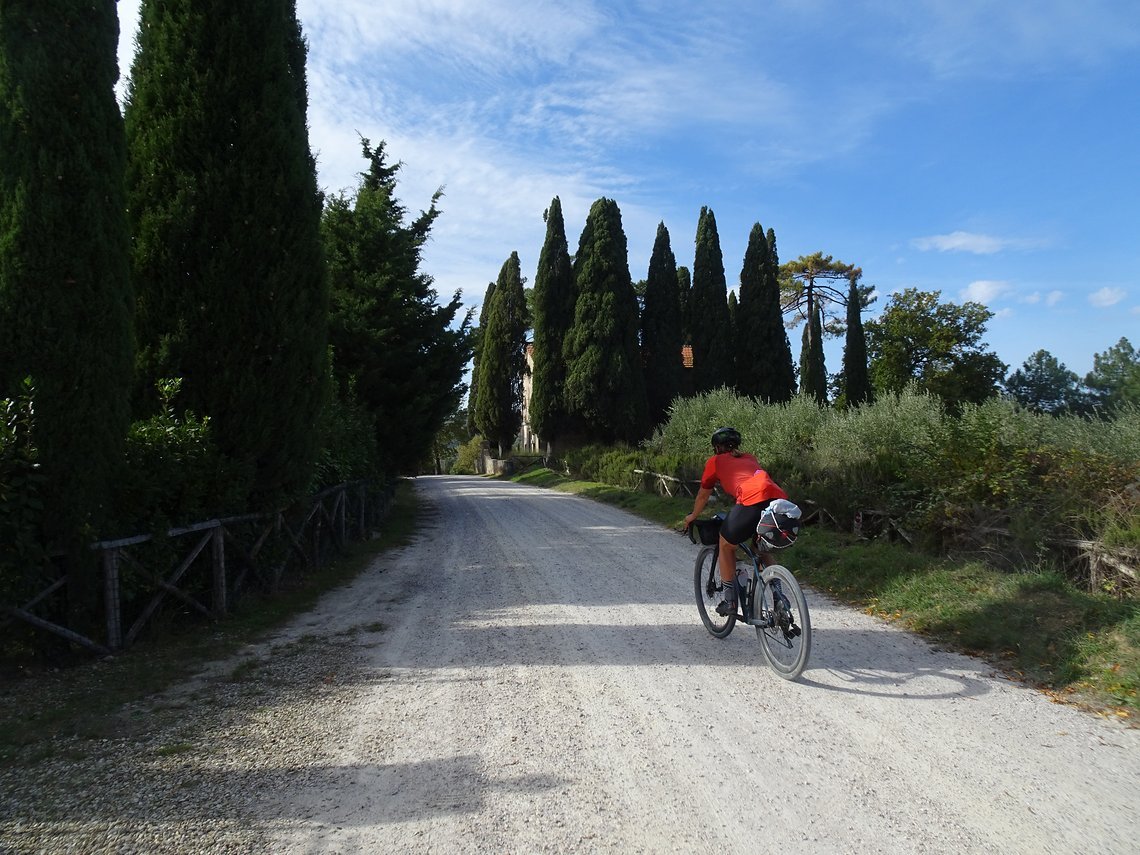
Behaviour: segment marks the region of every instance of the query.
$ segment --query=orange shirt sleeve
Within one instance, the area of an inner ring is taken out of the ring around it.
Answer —
[[[716,457],[714,456],[708,458],[700,483],[701,488],[711,490],[716,484],[718,480],[716,470]]]

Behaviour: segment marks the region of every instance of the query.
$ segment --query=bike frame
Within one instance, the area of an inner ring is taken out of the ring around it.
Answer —
[[[750,579],[751,583],[747,590],[738,590],[738,600],[740,604],[740,617],[746,625],[770,627],[774,625],[773,617],[769,614],[755,615],[754,609],[758,593],[764,583],[761,578],[761,572],[764,565],[761,557],[764,553],[753,538],[752,543],[744,542],[737,546],[745,552],[752,566]],[[720,555],[714,555],[714,568],[715,561]]]

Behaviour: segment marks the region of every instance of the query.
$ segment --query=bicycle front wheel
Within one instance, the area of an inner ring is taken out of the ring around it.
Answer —
[[[710,634],[718,638],[723,638],[729,635],[733,629],[736,621],[736,613],[724,617],[716,612],[716,607],[723,597],[723,587],[716,559],[718,554],[717,546],[708,546],[699,551],[694,568],[694,579],[696,603],[703,623]]]
[[[758,612],[760,619],[755,628],[765,657],[771,667],[783,678],[793,680],[799,677],[806,666],[811,651],[811,625],[807,604],[801,588],[792,573],[782,565],[772,565],[763,570]]]

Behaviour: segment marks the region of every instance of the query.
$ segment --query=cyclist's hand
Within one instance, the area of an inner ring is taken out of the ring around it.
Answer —
[[[696,514],[690,513],[684,519],[683,532],[687,532],[696,518]]]

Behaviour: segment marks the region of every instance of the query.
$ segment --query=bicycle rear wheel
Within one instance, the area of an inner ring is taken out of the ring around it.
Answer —
[[[710,634],[718,638],[723,638],[730,634],[736,622],[736,613],[724,617],[716,612],[716,607],[723,597],[723,588],[716,559],[718,551],[716,546],[708,546],[699,551],[694,568],[694,579],[696,602],[703,623]]]
[[[771,565],[763,570],[758,612],[762,621],[755,626],[766,661],[781,677],[791,680],[798,678],[806,666],[811,651],[811,623],[806,600],[796,579],[788,569],[779,565]]]

